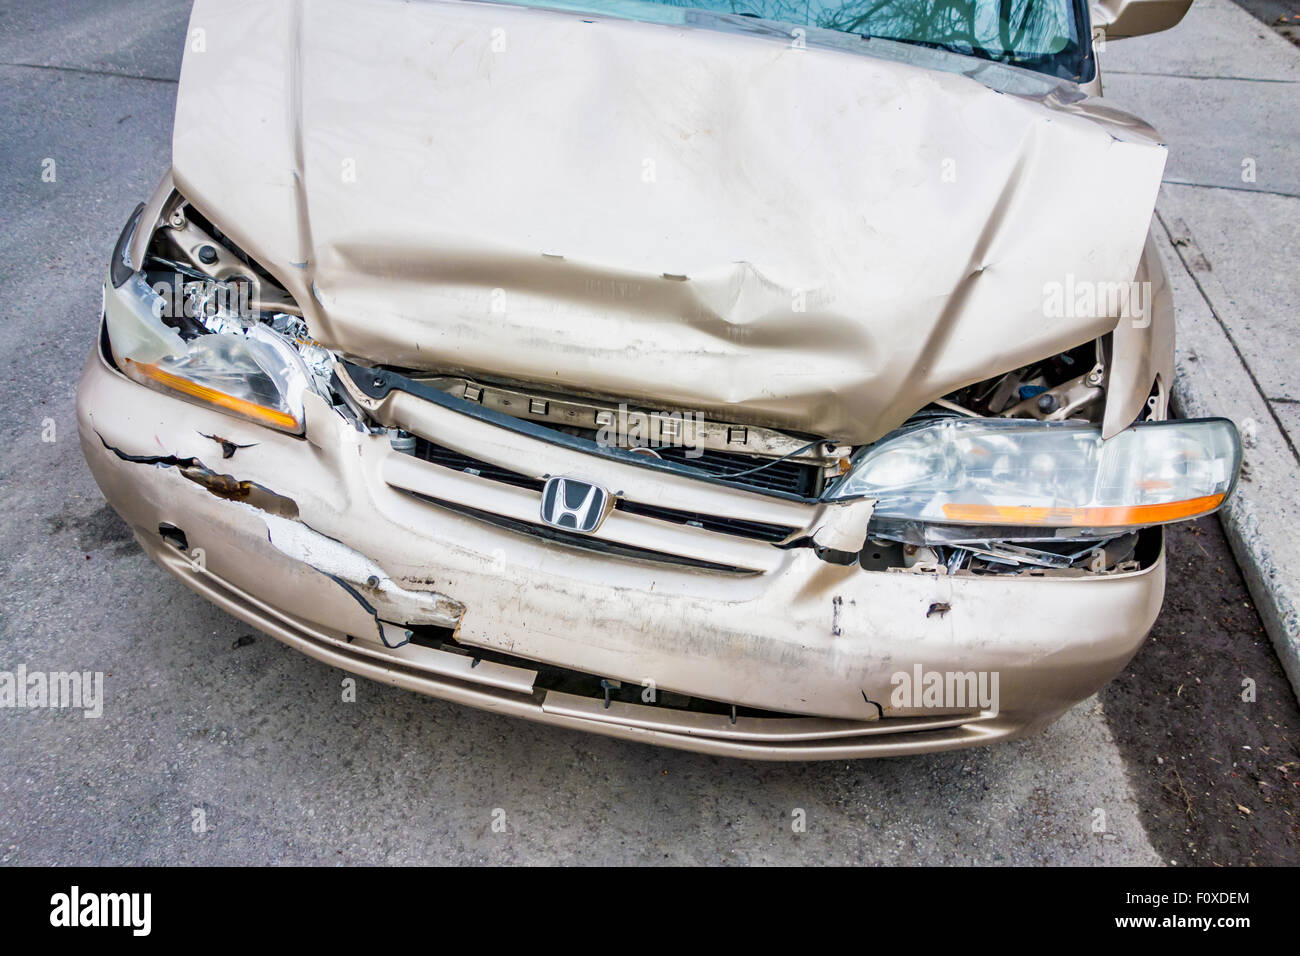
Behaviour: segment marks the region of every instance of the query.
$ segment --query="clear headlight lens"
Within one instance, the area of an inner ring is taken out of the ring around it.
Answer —
[[[266,326],[254,322],[245,332],[223,332],[199,335],[187,341],[160,319],[165,300],[154,292],[139,272],[115,289],[111,283],[105,287],[105,317],[110,344],[115,360],[126,375],[146,386],[210,406],[260,424],[298,434],[304,431],[303,394],[309,382],[304,364],[289,342]]]
[[[1232,489],[1242,456],[1236,427],[1226,418],[1140,423],[1104,442],[1097,426],[1085,424],[963,419],[947,419],[915,427],[866,450],[846,477],[828,491],[827,498],[876,497],[875,516],[930,523],[1071,529],[1104,532],[1193,518],[1218,509]]]

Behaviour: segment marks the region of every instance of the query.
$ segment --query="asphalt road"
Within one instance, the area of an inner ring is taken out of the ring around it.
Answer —
[[[93,341],[107,254],[130,209],[150,191],[168,163],[170,123],[188,7],[184,0],[0,2],[0,187],[4,193],[0,241],[0,377],[0,488],[0,670],[88,670],[106,673],[104,716],[89,720],[73,712],[0,710],[0,863],[348,863],[471,862],[1146,863],[1198,861],[1168,809],[1196,796],[1199,826],[1219,862],[1276,861],[1296,852],[1294,824],[1271,844],[1240,824],[1238,799],[1168,789],[1164,759],[1177,759],[1236,697],[1237,670],[1222,676],[1222,695],[1201,708],[1143,709],[1149,679],[1170,680],[1168,661],[1145,655],[1126,678],[1134,693],[1087,701],[1034,739],[963,753],[846,764],[767,765],[677,753],[518,722],[361,681],[355,704],[340,699],[341,674],[250,631],[153,567],[105,504],[80,457],[73,413],[74,382]],[[1227,626],[1203,613],[1206,601],[1232,602],[1244,635],[1259,624],[1230,583],[1236,571],[1211,521],[1198,545],[1219,566],[1219,577],[1174,579],[1162,633],[1190,641]],[[1215,747],[1267,746],[1283,764],[1300,722],[1265,641],[1244,639],[1234,651],[1268,696],[1271,730],[1247,714],[1250,742],[1230,731]],[[1273,806],[1294,821],[1294,801],[1284,773]],[[804,811],[806,833],[791,828],[796,810]]]
[[[1241,5],[1263,23],[1271,27],[1296,44],[1300,46],[1300,0],[1242,0]]]

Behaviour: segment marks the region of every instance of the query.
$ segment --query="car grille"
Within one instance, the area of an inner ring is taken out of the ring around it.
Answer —
[[[668,508],[620,499],[615,508],[632,513],[680,524],[692,525],[706,530],[774,543],[788,538],[794,529],[787,526]],[[414,451],[416,457],[438,465],[484,478],[540,492],[544,483],[541,479],[535,478],[479,460],[417,436]],[[705,456],[720,459],[713,465],[731,466],[737,471],[745,469],[727,459],[751,459],[747,456],[705,452]],[[816,467],[799,465],[786,469],[787,480],[798,469],[809,468],[816,473]],[[701,459],[691,459],[686,462],[695,466]]]
[[[690,457],[691,448],[664,446],[654,449],[662,459],[686,466],[740,487],[791,494],[807,498],[816,498],[821,492],[822,469],[816,465],[790,460],[782,461],[756,456],[710,450],[696,451],[697,457]],[[417,448],[417,454],[431,461],[460,469],[481,467],[482,476],[517,484],[528,481],[526,477],[485,463],[463,464],[450,459],[445,462],[436,457],[428,457]],[[474,461],[453,451],[425,442],[433,456],[447,455],[468,462]],[[540,484],[520,484],[525,487],[540,487]],[[758,466],[764,466],[761,471],[753,472]],[[751,472],[738,477],[734,477],[742,472]]]
[[[746,573],[748,569],[736,566],[687,557],[646,548],[616,544],[581,534],[540,524],[525,522],[453,502],[408,491],[414,497],[501,528],[582,549],[611,555],[716,571]]]

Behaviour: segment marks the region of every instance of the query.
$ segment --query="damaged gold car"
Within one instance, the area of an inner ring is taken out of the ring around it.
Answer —
[[[700,1],[689,6],[634,0],[197,2],[180,80],[170,172],[125,226],[109,264],[101,333],[78,386],[83,452],[100,486],[153,560],[230,613],[325,663],[414,691],[550,724],[709,753],[775,759],[846,758],[915,753],[986,743],[1038,730],[1122,671],[1154,622],[1163,599],[1163,524],[1214,512],[1232,491],[1241,456],[1230,422],[1168,420],[1174,332],[1170,291],[1149,228],[1167,151],[1149,126],[1100,102],[1094,39],[1147,33],[1177,23],[1187,2],[1121,0],[1088,8],[1076,0]]]

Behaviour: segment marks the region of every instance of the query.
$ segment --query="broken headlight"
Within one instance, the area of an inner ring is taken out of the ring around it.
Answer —
[[[105,318],[114,359],[125,374],[147,387],[177,395],[194,402],[212,406],[244,419],[293,433],[303,432],[303,393],[309,381],[302,360],[284,338],[261,323],[252,323],[246,331],[197,335],[187,340],[162,321],[161,314],[166,303],[138,273],[117,289],[105,288]]]
[[[1216,510],[1232,490],[1242,455],[1236,427],[1226,419],[1142,422],[1103,442],[1099,426],[1084,423],[945,418],[905,430],[862,451],[849,474],[827,492],[827,498],[876,498],[873,519],[970,526],[994,526],[1075,535],[1115,533],[1127,529],[1196,517]]]
[[[303,395],[326,370],[316,366],[333,362],[328,352],[306,338],[299,319],[284,314],[265,315],[250,304],[259,300],[248,293],[255,280],[240,275],[235,281],[218,282],[187,267],[155,256],[152,260],[173,267],[163,274],[135,271],[122,281],[114,274],[104,290],[105,323],[113,358],[126,375],[143,385],[261,424],[298,435],[304,431]]]

